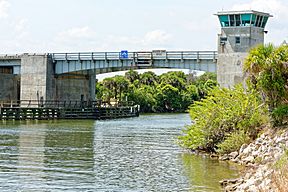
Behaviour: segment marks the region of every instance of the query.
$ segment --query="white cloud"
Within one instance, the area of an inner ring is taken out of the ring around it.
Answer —
[[[9,15],[8,14],[7,12],[10,5],[8,1],[6,0],[0,0],[0,18],[5,18]]]
[[[81,27],[68,29],[59,33],[57,37],[58,38],[62,40],[75,38],[77,39],[81,39],[94,38],[96,34],[90,27],[86,26],[85,27]]]
[[[14,25],[14,27],[15,31],[20,32],[26,29],[28,24],[28,20],[23,18],[21,19],[20,19],[17,21],[16,22]]]
[[[162,30],[157,29],[159,30],[154,30],[146,33],[143,39],[144,46],[145,45],[161,45],[169,43],[170,39],[171,41],[172,35]]]
[[[171,42],[173,36],[169,33],[163,30],[158,29],[156,30],[150,31],[146,33],[142,36],[120,36],[110,35],[105,42],[103,47],[106,49],[113,48],[113,47],[119,50],[124,48],[131,49],[135,50],[135,48],[139,50],[163,49],[164,48],[168,46]]]
[[[97,43],[99,43],[99,41],[97,41],[97,34],[92,28],[88,26],[83,26],[85,27],[75,27],[58,32],[54,38],[48,43],[47,42],[48,49],[56,51],[88,51],[93,50],[94,47],[97,47]]]

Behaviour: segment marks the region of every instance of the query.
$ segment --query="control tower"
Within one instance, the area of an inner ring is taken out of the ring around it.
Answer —
[[[244,78],[243,69],[243,63],[248,54],[249,50],[259,44],[264,44],[264,34],[268,32],[264,30],[269,17],[273,16],[267,13],[250,10],[248,11],[223,11],[216,14],[218,16],[221,26],[221,34],[218,34],[218,50],[217,73],[217,79],[220,86],[225,87],[231,87],[238,83],[243,82]]]

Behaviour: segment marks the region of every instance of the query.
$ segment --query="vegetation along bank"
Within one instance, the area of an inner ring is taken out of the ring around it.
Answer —
[[[230,160],[245,165],[247,169],[243,174],[241,178],[234,180],[226,180],[221,182],[226,191],[287,191],[288,167],[288,128],[287,124],[288,120],[288,45],[283,45],[276,47],[270,44],[259,46],[251,50],[244,65],[244,71],[247,75],[246,88],[241,85],[237,85],[232,89],[228,89],[216,87],[207,93],[205,97],[199,101],[194,102],[190,107],[189,112],[194,123],[183,130],[183,135],[179,137],[179,144],[184,147],[193,150],[204,151],[214,153],[221,156],[220,160]]]
[[[97,98],[112,104],[113,101],[121,101],[125,100],[132,101],[136,104],[140,105],[140,111],[145,113],[158,112],[182,112],[187,111],[188,107],[194,102],[199,100],[207,95],[209,89],[217,85],[215,73],[206,73],[199,77],[198,77],[193,74],[185,75],[182,71],[165,73],[159,76],[152,72],[151,71],[140,74],[136,71],[131,70],[125,73],[125,76],[118,76],[107,78],[96,84],[96,90]]]

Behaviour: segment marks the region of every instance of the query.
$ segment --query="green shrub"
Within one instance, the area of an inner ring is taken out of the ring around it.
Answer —
[[[217,151],[218,153],[223,154],[231,153],[231,152],[239,150],[244,143],[249,143],[250,139],[249,135],[248,134],[243,131],[245,130],[240,130],[234,132],[229,135],[227,135],[224,141],[217,145],[218,150]]]
[[[269,107],[269,112],[275,110],[281,112],[275,108],[277,108],[286,103],[287,105],[288,91],[288,45],[282,45],[278,47],[274,47],[271,43],[267,45],[260,45],[252,49],[246,59],[244,66],[244,70],[247,75],[247,84],[249,88],[257,91],[261,95],[263,100]],[[281,118],[282,115],[279,116],[274,114],[272,117]],[[280,119],[272,119],[276,122]]]
[[[274,125],[280,125],[284,124],[284,122],[288,116],[288,105],[282,105],[273,110],[272,115],[274,121]]]
[[[209,92],[206,98],[191,105],[189,111],[191,118],[194,122],[192,125],[188,126],[183,131],[183,135],[179,137],[179,142],[182,146],[193,150],[200,149],[211,151],[221,150],[222,146],[224,151],[229,151],[228,146],[226,142],[231,142],[230,140],[238,134],[245,133],[248,137],[252,139],[256,137],[259,131],[257,128],[262,125],[268,122],[267,107],[262,104],[257,94],[253,93],[245,93],[244,89],[241,85],[237,85],[234,89],[229,89],[216,87]],[[243,136],[237,143],[237,147],[241,147],[240,142],[246,142],[248,139]],[[236,149],[235,145],[230,148]]]

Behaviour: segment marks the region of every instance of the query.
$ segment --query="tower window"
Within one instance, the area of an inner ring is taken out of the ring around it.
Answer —
[[[236,44],[240,44],[240,37],[235,37],[235,42]]]
[[[242,26],[250,26],[251,14],[242,14],[241,17],[242,22]]]
[[[227,37],[220,37],[220,42],[223,43],[221,42],[226,42],[227,41]]]
[[[235,26],[235,17],[234,16],[236,15],[229,15],[230,25],[231,26]]]
[[[219,16],[220,22],[222,27],[228,27],[229,26],[229,22],[228,15],[221,15]]]
[[[241,25],[241,21],[240,16],[238,13],[237,15],[235,15],[236,22],[236,26],[240,26]]]

